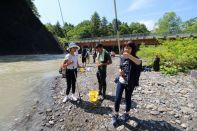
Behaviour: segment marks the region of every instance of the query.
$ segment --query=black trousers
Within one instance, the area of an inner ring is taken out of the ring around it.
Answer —
[[[97,73],[96,73],[99,85],[99,95],[102,95],[104,98],[106,95],[106,72],[101,71],[97,71]]]
[[[67,96],[69,93],[72,86],[72,93],[74,94],[75,93],[76,85],[77,71],[77,69],[67,69],[66,72],[67,87],[66,94]]]

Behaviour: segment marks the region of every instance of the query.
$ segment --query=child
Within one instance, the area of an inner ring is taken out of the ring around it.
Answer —
[[[66,76],[67,84],[66,95],[64,99],[63,98],[63,102],[65,102],[70,98],[72,99],[70,100],[77,101],[77,97],[73,94],[75,94],[76,84],[77,72],[77,68],[80,67],[78,63],[78,57],[75,53],[78,48],[78,50],[81,48],[74,43],[70,43],[68,49],[69,49],[69,53],[66,55],[64,64],[63,65],[63,66],[66,70]],[[71,87],[72,87],[72,93],[71,97],[68,97]]]

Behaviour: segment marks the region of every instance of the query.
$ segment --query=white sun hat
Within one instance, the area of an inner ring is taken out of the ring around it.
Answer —
[[[69,50],[70,49],[75,47],[78,48],[79,51],[80,47],[75,43],[71,42],[70,44],[69,42],[69,45],[67,49]]]

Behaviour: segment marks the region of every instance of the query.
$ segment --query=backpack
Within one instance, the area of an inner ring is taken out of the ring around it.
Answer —
[[[59,70],[59,74],[63,75],[62,76],[62,78],[66,78],[66,69],[63,69],[63,65],[66,64],[66,59],[65,61],[64,59],[63,64],[61,64]],[[70,56],[69,54],[69,58],[70,60]]]

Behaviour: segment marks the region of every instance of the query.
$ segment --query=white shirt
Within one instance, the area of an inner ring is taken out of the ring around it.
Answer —
[[[65,56],[65,60],[73,61],[73,63],[67,66],[67,69],[76,69],[78,65],[77,66],[78,59],[77,55],[71,55],[70,53]]]

